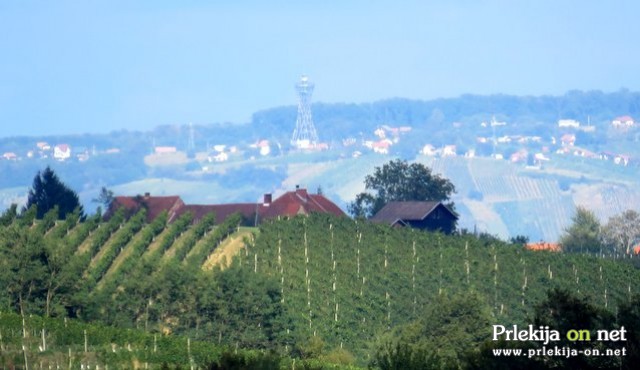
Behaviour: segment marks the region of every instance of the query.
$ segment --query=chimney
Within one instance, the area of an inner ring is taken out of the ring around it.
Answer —
[[[309,198],[306,188],[300,188],[299,184],[298,186],[297,184],[296,187],[295,194],[301,199],[305,201]]]
[[[271,193],[267,193],[265,194],[264,195],[263,206],[269,206],[272,202],[272,195]]]
[[[144,195],[145,198],[149,198],[150,196],[150,192],[145,192]]]

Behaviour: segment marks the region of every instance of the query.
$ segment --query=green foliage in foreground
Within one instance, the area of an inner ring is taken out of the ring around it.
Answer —
[[[117,214],[108,221],[68,219],[41,226],[32,210],[21,216],[8,212],[0,218],[0,287],[0,310],[58,318],[69,317],[125,329],[141,329],[157,338],[169,333],[198,342],[207,341],[223,347],[276,352],[309,364],[365,365],[373,359],[377,351],[390,337],[399,336],[401,327],[422,322],[413,333],[417,339],[425,332],[439,332],[451,348],[471,342],[479,347],[491,324],[528,325],[535,314],[535,306],[545,299],[547,290],[554,287],[580,292],[596,307],[612,310],[625,304],[638,290],[640,279],[638,271],[625,261],[579,255],[524,251],[521,247],[485,237],[440,235],[321,215],[271,221],[262,225],[259,232],[240,251],[231,267],[224,270],[204,271],[201,264],[229,233],[237,231],[236,218],[220,225],[213,225],[213,216],[194,226],[189,215],[167,226],[162,218],[151,224],[141,224],[142,214],[126,219]],[[446,361],[460,361],[462,353],[441,349]],[[424,342],[424,351],[430,351],[435,343]]]
[[[379,348],[370,366],[384,370],[399,369],[409,370],[418,369],[618,369],[635,369],[640,358],[639,344],[640,318],[638,311],[640,296],[636,296],[630,301],[620,306],[618,315],[602,307],[598,307],[585,298],[565,290],[554,289],[549,291],[546,298],[535,306],[535,315],[530,319],[534,329],[542,328],[559,333],[557,338],[550,337],[547,343],[542,335],[533,339],[514,340],[513,333],[510,339],[503,334],[496,341],[487,334],[479,336],[473,335],[487,330],[487,325],[481,325],[485,320],[479,317],[486,308],[474,295],[452,297],[417,321],[399,328],[391,338]],[[626,333],[625,340],[598,340],[597,332],[602,329],[608,333],[619,331],[623,326]],[[573,330],[586,331],[585,340],[569,340],[566,334]],[[518,355],[501,355],[495,353],[504,350],[522,352]],[[565,351],[565,355],[557,355],[555,348]],[[598,351],[598,355],[585,355],[589,352]],[[446,315],[434,314],[434,310]],[[518,330],[529,330],[526,326]],[[623,348],[626,354],[621,355]]]
[[[547,290],[555,287],[575,291],[589,298],[594,306],[614,310],[618,305],[629,301],[632,295],[639,292],[640,274],[628,261],[597,258],[583,255],[525,251],[521,245],[513,245],[489,238],[479,239],[472,236],[448,236],[405,229],[392,229],[386,226],[318,215],[264,224],[257,239],[238,258],[238,263],[244,268],[279,281],[284,307],[291,313],[300,338],[320,337],[327,351],[341,348],[353,354],[358,361],[367,362],[390,330],[428,316],[434,319],[432,331],[442,330],[442,323],[457,321],[466,325],[449,328],[454,332],[472,332],[476,339],[486,337],[491,324],[528,325],[535,314],[535,305],[545,299]],[[452,318],[440,310],[448,297],[474,297],[483,312],[470,312]],[[463,342],[473,339],[461,336],[455,340]]]
[[[45,318],[34,316],[23,317],[14,313],[0,312],[0,366],[7,367],[25,368],[25,362],[48,368],[103,368],[107,365],[112,368],[148,368],[152,369],[175,368],[188,368],[192,365],[200,369],[289,369],[293,366],[304,369],[357,369],[350,366],[341,366],[314,360],[294,360],[273,352],[252,350],[215,345],[209,341],[197,341],[184,336],[165,335],[148,333],[141,330],[116,328],[99,324],[88,324],[76,320]]]
[[[187,365],[192,361],[196,364],[203,365],[217,360],[224,349],[202,341],[196,341],[183,337],[146,333],[140,330],[116,328],[97,324],[86,324],[76,320],[43,318],[35,316],[26,317],[24,323],[26,338],[23,334],[23,321],[19,314],[2,312],[0,316],[0,325],[2,353],[0,364],[7,365],[12,363],[18,365],[24,364],[24,353],[21,347],[25,344],[27,360],[32,363],[41,363],[46,367],[60,365],[65,367],[72,363],[74,368],[79,368],[81,364],[93,367],[106,364],[111,366],[132,367],[136,364],[154,364],[159,365],[163,363],[182,365]]]

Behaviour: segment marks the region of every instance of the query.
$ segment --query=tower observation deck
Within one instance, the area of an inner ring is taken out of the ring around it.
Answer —
[[[300,80],[295,86],[298,96],[298,107],[296,124],[291,141],[291,145],[299,149],[310,149],[315,147],[319,140],[313,121],[310,108],[311,104],[311,96],[313,92],[314,85],[307,76],[303,75]]]

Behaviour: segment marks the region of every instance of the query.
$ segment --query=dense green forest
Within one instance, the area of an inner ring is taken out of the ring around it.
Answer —
[[[451,312],[434,312],[434,307],[456,306],[437,302],[471,301],[486,321],[456,319],[462,326],[475,322],[527,325],[535,319],[537,306],[546,299],[548,290],[555,287],[569,290],[589,301],[595,307],[613,312],[637,295],[640,275],[629,261],[598,258],[586,255],[523,251],[522,246],[505,243],[487,236],[447,236],[404,229],[395,229],[358,220],[317,215],[270,221],[254,231],[229,269],[203,269],[207,257],[229,236],[238,230],[239,219],[233,217],[216,226],[213,214],[194,225],[189,214],[168,225],[164,214],[147,225],[143,211],[127,219],[121,211],[105,222],[96,215],[81,221],[77,213],[68,215],[65,220],[57,220],[55,208],[39,220],[35,220],[35,208],[19,215],[9,209],[0,219],[0,284],[6,288],[0,294],[0,310],[24,316],[79,320],[124,329],[139,329],[146,337],[137,341],[139,348],[148,347],[150,338],[176,337],[232,348],[274,351],[289,358],[320,360],[324,362],[365,365],[374,360],[380,348],[401,335],[397,330],[425,318],[450,321]],[[446,361],[458,361],[460,354],[454,337],[443,345]],[[478,336],[465,346],[476,352],[488,337],[489,327],[480,327]],[[19,361],[23,354],[15,348],[10,361]],[[39,324],[29,324],[35,338]],[[14,325],[20,316],[10,316]],[[15,327],[12,341],[18,341]],[[452,334],[467,328],[456,327]]]

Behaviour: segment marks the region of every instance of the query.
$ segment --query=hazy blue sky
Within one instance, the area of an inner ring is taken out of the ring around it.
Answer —
[[[424,99],[456,96],[466,93],[482,94],[501,93],[524,95],[561,94],[571,89],[615,91],[623,87],[640,90],[640,1],[496,1],[492,0],[424,1],[232,1],[227,2],[203,1],[6,1],[0,1],[0,136],[102,132],[125,128],[144,130],[162,124],[246,122],[254,111],[275,106],[296,104],[294,85],[304,72],[317,84],[313,101],[332,102],[367,102],[393,97]]]

